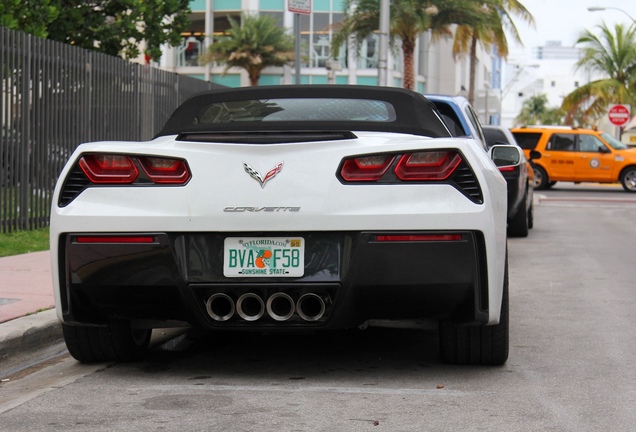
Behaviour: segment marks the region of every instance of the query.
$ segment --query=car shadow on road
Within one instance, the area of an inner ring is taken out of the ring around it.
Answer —
[[[179,341],[153,348],[144,362],[140,365],[144,372],[151,373],[170,369],[188,371],[202,379],[213,376],[262,378],[297,381],[323,376],[354,373],[375,375],[397,370],[417,371],[440,364],[437,332],[426,330],[371,328],[366,330],[331,331],[306,334],[273,333],[267,334],[244,333],[184,334]]]

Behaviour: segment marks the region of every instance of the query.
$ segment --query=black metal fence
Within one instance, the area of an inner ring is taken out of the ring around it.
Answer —
[[[39,38],[0,27],[0,61],[1,75],[0,126],[0,232],[41,228],[47,226],[50,212],[50,201],[56,179],[66,161],[79,143],[104,140],[147,140],[159,131],[174,109],[192,94],[211,88],[212,84],[193,78],[126,61],[122,59]]]

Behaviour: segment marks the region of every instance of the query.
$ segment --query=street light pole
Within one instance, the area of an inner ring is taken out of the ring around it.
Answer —
[[[378,68],[378,86],[388,86],[388,41],[390,26],[390,0],[380,0],[380,11],[379,34]]]
[[[609,7],[591,6],[593,7],[588,7],[587,10],[591,12],[609,10],[617,10],[625,14],[631,20],[633,24],[636,24],[636,21],[629,13],[622,9],[617,7]]]

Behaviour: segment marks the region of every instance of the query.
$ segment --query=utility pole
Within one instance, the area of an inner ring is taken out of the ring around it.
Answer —
[[[380,0],[380,12],[379,35],[378,69],[378,86],[388,86],[388,43],[390,20],[390,0]]]
[[[207,53],[209,47],[213,42],[214,21],[212,13],[214,0],[206,0],[205,19],[205,33],[206,37],[203,44],[204,48],[204,52]],[[209,61],[205,66],[204,80],[209,83],[211,79],[211,64]]]

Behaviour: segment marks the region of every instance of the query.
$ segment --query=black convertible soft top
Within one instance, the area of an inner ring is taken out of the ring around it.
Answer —
[[[401,88],[339,85],[281,85],[211,90],[194,95],[177,108],[157,136],[175,135],[188,136],[209,133],[228,133],[336,131],[372,131],[405,133],[433,137],[451,137],[435,106],[421,94]]]

